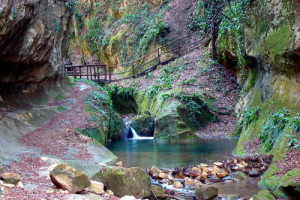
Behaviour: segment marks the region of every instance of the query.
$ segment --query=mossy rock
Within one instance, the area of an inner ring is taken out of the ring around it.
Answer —
[[[50,172],[50,178],[53,183],[58,187],[64,189],[65,189],[73,193],[75,193],[79,192],[83,190],[91,185],[91,182],[88,177],[85,173],[81,171],[71,167],[65,164],[61,164],[57,166]]]
[[[161,186],[157,185],[151,185],[152,192],[153,192],[149,199],[152,200],[163,200],[167,199],[167,195],[164,192],[163,188]]]
[[[193,140],[200,139],[193,133],[200,128],[199,126],[204,127],[210,122],[215,120],[214,116],[210,112],[208,107],[204,106],[201,110],[201,115],[197,115],[192,117],[193,114],[189,111],[188,107],[178,100],[179,99],[173,98],[166,99],[163,97],[170,96],[181,95],[183,91],[180,89],[175,89],[177,90],[162,91],[158,93],[155,97],[150,97],[147,93],[147,91],[139,91],[135,98],[137,104],[139,109],[139,113],[143,113],[148,112],[154,117],[155,121],[155,128],[154,135],[155,139],[162,140],[178,140],[182,141],[187,140]],[[203,99],[198,103],[202,103]]]
[[[153,136],[154,134],[155,124],[155,120],[150,115],[142,114],[144,115],[140,115],[133,119],[133,121],[131,123],[131,127],[136,131],[138,135],[143,136]]]
[[[140,168],[134,167],[130,168],[116,167],[104,167],[96,174],[91,178],[92,180],[104,183],[105,187],[110,190],[112,190],[114,194],[121,197],[127,195],[131,195],[137,198],[143,198],[151,196],[151,184],[150,177]]]
[[[276,198],[270,193],[271,192],[267,190],[263,190],[261,191],[253,197],[253,200],[276,200]]]

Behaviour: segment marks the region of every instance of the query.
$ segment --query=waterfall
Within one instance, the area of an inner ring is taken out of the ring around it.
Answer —
[[[136,132],[131,126],[129,126],[131,130],[133,135],[133,139],[136,139],[141,137],[136,133]]]
[[[153,137],[143,137],[139,136],[135,130],[135,129],[130,126],[131,122],[130,120],[126,119],[125,124],[126,127],[124,129],[124,137],[125,139],[140,140],[151,140],[155,138]]]

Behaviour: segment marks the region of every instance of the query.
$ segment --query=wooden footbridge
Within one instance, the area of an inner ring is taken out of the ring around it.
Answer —
[[[115,82],[127,79],[139,77],[145,75],[150,72],[156,69],[160,65],[165,65],[174,60],[193,51],[193,50],[198,49],[209,41],[210,39],[203,37],[199,39],[199,34],[191,34],[186,36],[172,41],[148,53],[136,60],[126,63],[118,65],[113,66],[109,66],[102,64],[95,64],[71,65],[65,65],[65,70],[68,76],[76,78],[92,80],[100,84]]]

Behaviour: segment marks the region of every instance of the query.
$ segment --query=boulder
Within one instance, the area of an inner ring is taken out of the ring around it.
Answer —
[[[229,175],[227,172],[221,172],[216,174],[219,178],[223,178]]]
[[[19,182],[21,181],[21,176],[19,174],[13,173],[3,173],[0,175],[0,179],[5,181],[7,183],[15,185]]]
[[[143,198],[147,197],[151,195],[151,184],[150,177],[140,168],[134,167],[130,168],[112,167],[104,167],[96,174],[90,179],[104,183],[106,188],[113,191],[115,195],[122,197],[122,196],[131,195],[137,198]]]
[[[85,189],[88,191],[98,194],[103,194],[105,193],[104,188],[104,184],[100,182],[95,181],[91,181],[91,185],[87,188]]]
[[[266,190],[262,190],[253,197],[253,200],[273,200],[277,199],[269,192],[271,191]]]
[[[65,189],[73,193],[75,193],[79,192],[83,190],[91,185],[91,182],[88,177],[85,173],[81,171],[71,167],[65,164],[61,164],[57,166],[51,171],[50,172],[50,178],[51,180],[56,186],[60,188]]]
[[[212,199],[217,196],[218,196],[218,188],[214,187],[210,185],[197,184],[195,190],[195,196],[197,200],[203,200],[203,199],[207,200]]]
[[[153,193],[150,198],[151,199],[158,200],[156,199],[162,200],[167,199],[167,195],[165,194],[163,189],[158,185],[151,185],[152,193]],[[152,197],[153,195],[154,197],[154,198]]]

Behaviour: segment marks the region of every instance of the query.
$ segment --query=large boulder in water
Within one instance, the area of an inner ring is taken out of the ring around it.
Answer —
[[[61,164],[57,166],[50,172],[50,177],[52,182],[58,187],[64,189],[65,189],[73,193],[75,193],[79,192],[83,190],[91,185],[91,182],[88,177],[85,173],[81,171],[71,167],[65,164]]]
[[[211,186],[212,185],[197,184],[195,190],[195,195],[197,200],[203,200],[203,199],[207,200],[212,199],[217,196],[218,196],[218,188]]]
[[[137,198],[143,198],[147,197],[151,195],[151,184],[150,177],[140,168],[134,167],[130,168],[114,167],[104,167],[96,174],[90,179],[104,183],[106,188],[113,191],[115,195],[122,197],[126,195],[131,195]]]
[[[144,115],[140,115],[133,119],[132,124],[131,122],[131,127],[136,131],[138,135],[143,136],[153,136],[155,128],[155,121],[150,115],[142,114]]]

